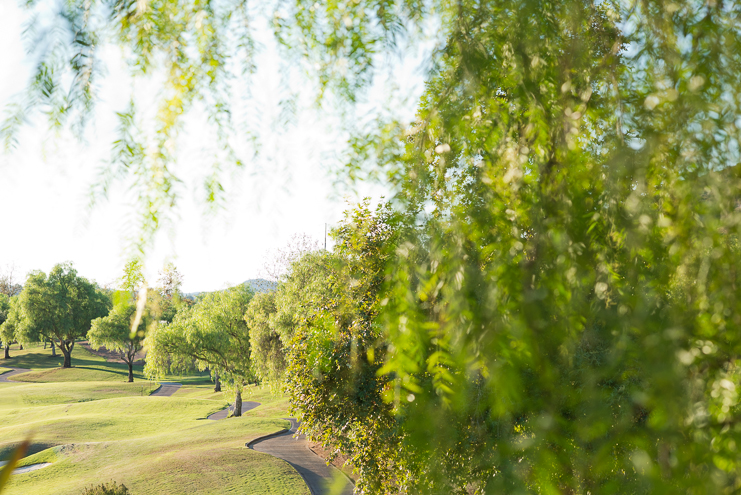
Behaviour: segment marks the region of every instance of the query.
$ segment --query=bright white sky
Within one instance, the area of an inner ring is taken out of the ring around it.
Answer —
[[[358,197],[345,197],[333,186],[336,176],[327,169],[334,165],[328,157],[342,141],[332,126],[332,118],[307,110],[300,112],[296,127],[283,134],[263,130],[262,158],[242,174],[227,182],[230,199],[226,210],[215,218],[205,215],[197,199],[196,180],[208,158],[204,150],[201,121],[194,113],[178,154],[177,172],[190,187],[183,190],[178,222],[172,232],[162,232],[146,262],[148,282],[156,284],[157,272],[166,260],[173,260],[184,277],[184,292],[215,290],[260,276],[263,259],[269,251],[284,246],[293,234],[304,233],[322,241],[326,224],[337,224],[347,201]],[[13,263],[21,277],[34,268],[48,272],[57,262],[72,261],[80,274],[101,284],[113,283],[122,273],[127,235],[131,234],[129,198],[125,190],[114,191],[109,201],[90,210],[87,206],[89,187],[109,152],[115,129],[114,112],[124,110],[133,88],[122,67],[120,51],[114,47],[105,57],[108,74],[102,86],[97,114],[85,146],[65,134],[54,136],[40,117],[22,129],[19,146],[12,154],[0,155],[0,238],[0,269]],[[21,38],[24,14],[15,1],[1,1],[0,6],[0,65],[0,105],[4,106],[28,81],[30,70]],[[259,72],[253,92],[264,109],[265,124],[277,114],[279,80],[275,55],[268,47],[258,62]],[[410,119],[423,84],[417,64],[405,64],[406,74],[394,74],[394,84],[401,84],[406,108],[399,108]],[[147,93],[146,82],[133,86],[137,93]],[[363,195],[380,196],[381,189],[363,190]]]

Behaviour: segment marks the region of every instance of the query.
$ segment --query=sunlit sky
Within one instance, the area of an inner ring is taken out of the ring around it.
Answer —
[[[184,292],[217,290],[262,275],[263,260],[273,250],[284,246],[293,234],[305,233],[323,242],[326,222],[330,227],[339,221],[347,203],[367,194],[376,198],[385,193],[380,185],[353,193],[335,186],[337,177],[332,159],[343,140],[330,113],[309,109],[312,94],[305,94],[295,125],[285,130],[267,131],[269,122],[276,117],[280,83],[275,53],[266,35],[264,51],[258,60],[258,72],[252,91],[264,114],[261,156],[225,182],[229,198],[225,209],[216,216],[207,215],[198,199],[197,178],[210,158],[202,141],[202,118],[196,113],[190,116],[180,143],[176,172],[184,180],[175,228],[161,232],[146,260],[146,274],[150,284],[156,283],[157,273],[166,261],[173,261],[184,276]],[[115,137],[115,112],[125,110],[131,94],[149,94],[157,81],[132,83],[125,72],[120,49],[111,46],[104,55],[108,73],[100,88],[98,107],[84,145],[66,133],[51,133],[43,117],[37,115],[22,129],[17,149],[0,157],[0,271],[13,264],[20,280],[32,269],[48,271],[57,263],[70,260],[80,274],[105,286],[120,277],[126,258],[127,236],[132,235],[131,195],[121,187],[114,191],[107,202],[88,208],[88,192],[98,170],[110,153],[110,145]],[[22,33],[25,14],[15,1],[1,1],[0,6],[0,65],[0,104],[3,108],[27,84],[32,64],[25,56]],[[394,74],[394,84],[401,86],[404,104],[398,107],[399,114],[410,120],[423,85],[418,64],[403,63],[405,73]],[[373,93],[384,94],[379,83]]]

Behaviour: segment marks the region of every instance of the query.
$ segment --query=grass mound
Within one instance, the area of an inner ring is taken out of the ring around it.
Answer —
[[[3,495],[27,494],[42,495],[77,495],[101,482],[125,484],[132,494],[211,494],[232,493],[309,495],[308,488],[295,470],[283,461],[246,448],[245,444],[255,438],[287,427],[287,402],[285,398],[272,396],[269,391],[255,388],[244,393],[244,399],[257,401],[263,404],[239,418],[217,421],[204,421],[207,416],[223,408],[229,397],[215,392],[203,376],[168,379],[186,384],[172,397],[149,396],[157,386],[146,381],[124,382],[116,372],[116,365],[96,356],[75,360],[76,346],[72,361],[79,367],[63,370],[40,366],[54,361],[45,357],[42,347],[14,352],[18,360],[13,366],[32,368],[32,372],[14,377],[25,377],[25,383],[0,383],[0,460],[6,457],[18,443],[32,435],[33,446],[19,466],[50,462],[51,467],[13,476]]]

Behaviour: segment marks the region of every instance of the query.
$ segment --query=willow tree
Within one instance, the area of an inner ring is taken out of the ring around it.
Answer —
[[[279,334],[275,329],[274,316],[276,312],[275,293],[271,292],[257,293],[250,302],[244,317],[249,329],[252,365],[256,374],[262,382],[277,385],[281,383],[284,375],[286,365],[285,360],[285,350]]]
[[[403,419],[419,492],[443,493],[471,490],[489,493],[732,493],[738,488],[739,372],[741,287],[738,283],[741,173],[738,151],[741,84],[741,6],[736,2],[562,2],[498,1],[462,5],[450,22],[447,43],[430,78],[416,119],[396,155],[383,159],[411,232],[396,251],[383,316],[392,345],[385,368],[397,381],[387,394]]]
[[[243,318],[253,294],[247,287],[238,286],[230,289],[207,294],[194,305],[180,310],[171,323],[157,325],[150,328],[145,340],[147,359],[144,371],[149,377],[158,378],[163,376],[169,371],[179,371],[188,367],[194,360],[201,372],[207,368],[219,374],[222,381],[235,392],[234,416],[241,416],[242,396],[243,386],[253,380],[250,357],[251,351],[248,326]]]

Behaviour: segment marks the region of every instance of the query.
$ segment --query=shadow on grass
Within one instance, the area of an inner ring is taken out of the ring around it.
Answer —
[[[0,461],[5,461],[9,459],[12,453],[22,442],[13,442],[1,445],[0,446]],[[26,452],[25,457],[32,455],[47,449],[55,446],[55,444],[39,443],[32,443]]]
[[[10,351],[11,359],[0,359],[0,366],[34,369],[46,369],[58,367],[62,365],[63,357],[58,353],[57,357],[52,357],[50,349],[45,350],[41,347],[28,349],[28,347],[22,351],[18,351],[18,346],[12,346]]]
[[[80,345],[76,345],[72,352],[71,359],[72,368],[61,371],[63,359],[59,352],[56,357],[52,357],[50,348],[44,349],[42,344],[28,346],[23,350],[19,350],[17,345],[11,347],[11,359],[0,359],[0,367],[11,367],[32,369],[32,373],[17,375],[17,381],[28,381],[35,382],[60,381],[113,380],[119,380],[126,381],[128,377],[128,367],[125,363],[108,362],[103,358],[95,355]],[[207,371],[194,373],[184,376],[168,376],[163,381],[175,381],[187,384],[205,384],[210,383],[210,376]],[[143,372],[143,364],[136,364],[133,368],[135,381],[147,380]],[[24,375],[29,375],[24,380]]]

